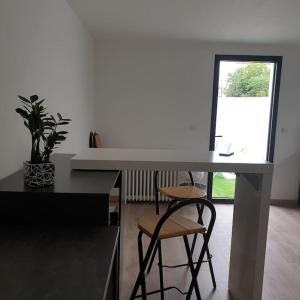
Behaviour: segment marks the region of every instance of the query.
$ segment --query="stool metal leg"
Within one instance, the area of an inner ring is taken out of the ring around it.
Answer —
[[[149,274],[153,264],[155,256],[156,256],[157,246],[156,244],[155,249],[152,255],[147,271],[147,274]],[[172,200],[169,204],[167,210],[168,210],[177,202],[173,200]],[[158,209],[157,212],[159,211]]]
[[[206,252],[207,259],[207,263],[208,261],[211,276],[213,287],[216,288],[216,282],[214,272],[213,266],[211,258],[211,256],[210,251],[208,246]],[[191,253],[193,254],[197,238],[197,234],[195,234],[193,238],[192,246],[191,249]],[[205,234],[203,234],[203,238],[205,238]]]
[[[152,255],[147,271],[147,274],[149,274],[153,264],[155,256],[156,256],[157,246],[156,244],[155,249]],[[176,201],[172,200],[169,204],[167,210],[169,210],[175,203],[176,205]],[[156,211],[159,212],[159,210]],[[158,197],[157,195],[156,198]],[[158,201],[157,202],[158,204]]]
[[[173,200],[172,199],[167,208],[167,210],[168,210],[177,202]]]
[[[188,241],[187,236],[183,236],[185,246],[186,250],[187,258],[188,256],[188,262],[190,270],[192,277],[192,281],[191,285],[195,288],[195,292],[196,294],[197,300],[201,300],[201,297],[198,283],[197,279],[197,275],[192,258],[192,254],[190,249]]]
[[[140,273],[142,270],[143,256],[143,252],[142,235],[143,235],[142,231],[140,231],[138,237],[138,247],[139,261]],[[143,271],[141,281],[141,285],[142,299],[145,300],[146,300],[146,289],[145,276]]]
[[[161,299],[164,299],[164,290],[163,273],[162,256],[161,242],[160,239],[157,243],[158,254],[159,264],[158,262],[159,270],[160,283],[161,295]]]
[[[211,257],[210,251],[208,245],[206,251],[207,259],[207,263],[208,261],[211,276],[213,287],[216,288],[216,283],[213,266],[212,262]],[[202,215],[203,217],[204,206],[202,205],[197,205],[198,217],[198,223],[202,225],[204,225]],[[191,253],[193,256],[194,252],[196,243],[198,235],[196,232],[193,237],[191,249]],[[172,200],[167,209],[168,210],[177,202],[176,200]],[[147,272],[149,273],[152,265],[155,254],[154,252],[152,258],[152,259],[149,267]],[[171,267],[171,268],[183,266],[187,265],[189,264],[181,264],[183,265],[168,266],[164,266],[167,267]],[[205,238],[205,234],[204,233],[203,238]]]
[[[207,244],[206,252],[207,256],[207,260],[209,265],[210,272],[213,285],[214,288],[216,288],[216,282],[213,267],[212,263],[211,258],[209,247]],[[202,204],[201,207],[198,205],[197,204],[197,209],[199,217],[198,223],[202,225],[204,224],[202,216],[203,216],[204,207]],[[206,233],[203,234],[203,238],[205,241],[206,237]],[[193,254],[193,251],[192,252]]]
[[[211,233],[209,233],[209,234],[204,240],[204,242],[199,256],[198,263],[195,270],[195,276],[197,277],[199,273],[205,253],[207,253],[208,242]],[[190,300],[192,293],[194,287],[192,283],[191,282],[186,299]]]
[[[154,174],[154,189],[155,201],[156,209],[156,213],[158,216],[160,212],[159,209],[159,199],[158,182],[158,171],[155,171]]]
[[[130,299],[131,300],[135,299],[139,286],[143,284],[142,283],[143,279],[145,279],[145,272],[150,258],[155,246],[156,242],[157,241],[153,238],[152,238],[149,245],[143,260],[141,264],[140,265],[140,270],[134,286]],[[141,230],[139,234],[141,237],[142,235]]]
[[[209,266],[212,282],[214,289],[216,289],[216,282],[215,278],[214,271],[211,259],[210,251],[208,245],[206,250],[207,258],[207,259]],[[204,233],[203,236],[204,240],[206,237],[206,236]]]
[[[203,225],[203,221],[202,217],[204,209],[204,207],[202,204],[200,207],[199,203],[197,206],[196,204],[198,215],[198,223],[202,225]],[[191,249],[192,255],[194,252],[195,246],[198,234],[195,234],[193,238],[193,240]]]
[[[192,243],[191,252],[193,255],[194,251],[196,242],[198,234],[196,234],[198,233],[194,234]]]
[[[173,207],[162,216],[157,224],[152,236],[151,240],[145,255],[143,259],[142,238],[142,231],[140,231],[138,239],[139,256],[140,266],[140,271],[137,278],[131,295],[130,300],[140,297],[144,300],[146,299],[147,295],[151,295],[157,293],[161,293],[161,299],[164,299],[164,290],[169,290],[173,288],[177,289],[181,294],[186,295],[186,299],[190,299],[194,289],[196,293],[197,299],[201,299],[201,297],[197,279],[205,254],[207,254],[207,248],[214,225],[216,217],[216,211],[212,203],[204,199],[191,199],[181,203],[178,203],[177,206]],[[194,204],[198,204],[199,202],[209,208],[211,215],[210,220],[208,224],[206,233],[199,257],[195,267],[192,257],[191,249],[186,236],[184,236],[184,240],[188,259],[188,263],[192,277],[192,280],[189,287],[188,292],[184,293],[175,287],[170,287],[164,288],[162,267],[162,255],[161,242],[159,239],[159,234],[162,227],[169,217],[184,206]],[[149,262],[153,254],[155,247],[157,247],[159,258],[160,285],[160,289],[146,293],[145,272]],[[141,285],[142,295],[137,295],[138,290]]]
[[[159,215],[160,212],[159,207],[159,199],[158,182],[158,171],[154,171],[154,179],[153,177],[154,185],[154,189],[155,201],[156,211],[156,215]],[[155,245],[154,251],[150,260],[150,263],[147,270],[147,274],[149,274],[153,264],[154,259],[156,255],[157,247],[157,245]]]
[[[158,244],[156,244],[152,255],[150,261],[147,271],[147,274],[149,274],[152,268],[153,263],[156,255],[157,249],[158,248],[157,245]]]

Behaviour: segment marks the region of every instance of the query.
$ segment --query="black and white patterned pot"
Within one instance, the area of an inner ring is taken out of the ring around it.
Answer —
[[[32,187],[40,187],[49,186],[54,184],[55,166],[53,162],[36,164],[32,164],[28,162],[24,162],[23,166],[24,170],[24,179],[25,185]]]

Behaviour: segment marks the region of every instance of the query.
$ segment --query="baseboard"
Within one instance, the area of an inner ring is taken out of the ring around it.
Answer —
[[[271,205],[276,206],[287,206],[285,207],[295,206],[299,205],[299,204],[298,200],[287,200],[275,199],[271,199]]]
[[[274,206],[284,206],[288,207],[293,206],[300,206],[300,205],[298,202],[298,200],[288,200],[272,199],[271,201],[271,205]],[[155,202],[153,201],[148,201],[138,200],[140,201],[134,200],[136,201],[127,201],[127,203],[134,204],[155,204]],[[226,200],[222,199],[225,201],[215,201],[214,204],[234,204],[234,201],[232,200]],[[111,196],[110,199],[111,202],[118,202],[118,197],[114,196]],[[166,201],[160,201],[160,204],[164,204],[169,203]]]

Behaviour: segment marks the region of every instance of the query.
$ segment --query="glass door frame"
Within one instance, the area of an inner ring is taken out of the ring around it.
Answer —
[[[257,62],[274,63],[273,84],[271,98],[271,103],[269,125],[268,141],[268,145],[266,159],[269,162],[273,162],[274,158],[275,141],[278,110],[279,94],[280,90],[280,86],[282,63],[282,56],[273,56],[251,55],[220,55],[215,55],[214,72],[213,84],[212,103],[211,119],[210,136],[209,151],[215,151],[216,125],[217,118],[218,96],[219,78],[220,66],[220,62],[223,61],[250,62]],[[208,173],[207,186],[207,196],[209,200],[214,201],[220,203],[233,203],[234,199],[226,198],[212,198],[213,178],[213,173]]]

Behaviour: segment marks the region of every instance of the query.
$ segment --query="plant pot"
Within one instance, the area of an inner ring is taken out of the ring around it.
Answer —
[[[28,162],[24,162],[23,166],[24,170],[24,181],[25,185],[32,187],[42,187],[49,186],[54,184],[55,168],[54,162],[36,164],[32,164]]]

